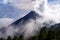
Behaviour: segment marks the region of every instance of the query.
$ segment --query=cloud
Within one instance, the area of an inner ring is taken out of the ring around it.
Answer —
[[[15,21],[15,20],[17,17],[15,16],[18,16],[20,19],[21,15],[22,15],[22,16],[27,14],[29,12],[26,10],[30,10],[32,7],[30,0],[27,0],[23,1],[25,0],[21,0],[15,1],[17,0],[12,0],[13,2],[11,5],[7,3],[10,2],[8,0],[4,0],[3,3],[5,3],[0,5],[1,6],[0,13],[1,15],[0,16],[3,16],[3,18],[0,18],[0,37],[6,37],[10,35],[11,36],[15,34],[16,33],[18,33],[19,29],[18,28],[14,28],[11,26],[12,27],[8,26],[8,25]],[[11,19],[10,17],[11,15]],[[15,19],[13,19],[14,17]],[[28,2],[28,3],[27,4],[27,2]],[[19,5],[20,5],[20,6],[19,7]],[[14,9],[14,7],[15,7],[15,8]],[[17,14],[17,13],[18,13],[19,14]],[[20,15],[20,13],[21,13],[21,14]],[[6,17],[6,18],[5,19],[5,17]],[[8,17],[8,18],[7,19],[7,17]]]
[[[36,33],[37,32],[41,29],[39,28],[41,28],[45,26],[49,28],[50,26],[55,24],[60,23],[60,4],[52,4],[47,1],[49,0],[37,0],[33,2],[34,4],[33,8],[34,6],[34,11],[38,12],[36,13],[38,14],[43,18],[38,18],[35,20],[31,20],[33,21],[29,20],[31,21],[27,23],[24,27],[26,27],[24,29],[24,31],[25,29],[24,34],[25,39],[27,37],[34,36]]]
[[[5,0],[1,3],[7,4],[8,2],[8,0]]]
[[[60,4],[57,4],[58,3],[54,4],[53,3],[52,4],[48,2],[48,0],[38,0],[38,1],[36,0],[36,2],[35,2],[36,4],[34,5],[34,10],[39,13],[38,14],[40,14],[43,17],[43,20],[51,20],[54,21],[55,23],[60,23],[60,16],[59,15],[60,15]],[[59,0],[56,0],[57,2],[60,2]],[[41,8],[40,10],[39,8]],[[41,11],[42,9],[43,11]],[[40,5],[42,5],[40,6]],[[43,6],[41,7],[41,6]],[[55,2],[55,1],[54,1]]]
[[[0,4],[0,18],[5,18],[6,17],[11,18],[15,18],[15,20],[16,20],[24,16],[29,12],[31,11],[29,10],[23,9],[13,8],[15,7],[9,4]]]
[[[33,5],[34,9],[34,11],[35,11],[41,16],[43,17],[41,18],[39,18],[35,20],[29,20],[31,21],[25,24],[27,25],[22,25],[25,27],[22,29],[24,32],[24,37],[33,36],[35,35],[33,34],[37,33],[34,31],[39,31],[41,27],[45,26],[46,24],[46,26],[51,25],[49,26],[56,24],[56,23],[60,23],[60,4],[56,4],[52,3],[54,4],[48,2],[48,0],[35,0],[37,1],[33,1],[33,3],[34,7]],[[16,1],[12,0],[15,2],[13,2],[14,6],[15,7],[19,9],[31,9],[33,7],[31,5],[29,6],[30,3],[32,3],[30,0],[14,0]],[[6,34],[3,35],[14,35],[14,33],[18,33],[16,32],[21,31],[17,28],[13,28],[12,26],[10,27],[6,27],[7,29],[6,30]],[[6,20],[4,18],[3,22],[1,20],[1,24],[2,23],[6,23],[1,25],[6,25],[11,23],[12,22],[11,19],[7,19]],[[2,34],[1,31],[0,34]],[[26,6],[24,6],[25,4]],[[7,22],[5,21],[7,20]],[[54,2],[55,2],[55,1],[54,0]],[[28,2],[28,3],[27,4],[27,2]],[[19,7],[19,5],[20,5],[20,6]],[[8,21],[9,20],[11,21]],[[11,29],[11,30],[10,31],[10,29]],[[10,32],[12,33],[9,33]],[[28,6],[27,6],[27,5],[28,5]]]
[[[0,28],[5,27],[6,27],[13,22],[14,22],[14,19],[10,18],[0,18]]]
[[[24,16],[29,12],[31,11],[32,7],[32,0],[3,0],[2,2],[1,0],[0,7],[0,18],[6,17],[11,18],[15,18],[16,20]]]
[[[55,24],[60,23],[60,4],[58,3],[59,4],[55,3],[57,4],[53,3],[49,3],[48,0],[37,0],[33,2],[34,4],[33,8],[34,6],[34,11],[35,11],[41,16],[43,17],[41,18],[39,18],[35,20],[31,20],[33,21],[29,20],[32,22],[27,23],[25,27],[25,32],[24,37],[27,37],[34,36],[35,32],[39,31],[40,29],[41,28],[45,26],[49,28],[50,26]],[[59,0],[55,0],[58,2],[60,2]],[[56,1],[54,1],[54,2],[55,2]]]
[[[11,27],[7,25],[9,25],[14,22],[14,19],[12,18],[0,18],[0,37],[7,38],[5,37],[12,36],[13,38],[12,34],[13,36],[16,32],[17,34],[19,29],[15,28],[14,29],[11,25]]]
[[[10,26],[6,28],[6,34],[5,32],[6,37],[10,36],[14,37],[19,31],[19,29],[17,28],[12,27],[14,26]]]
[[[32,9],[33,7],[32,0],[12,0],[13,2],[13,6],[19,9]]]
[[[6,4],[4,5],[9,4],[15,7],[15,8],[22,9],[30,9],[30,11],[33,7],[33,3],[32,2],[36,0],[4,0],[0,2],[0,4]]]

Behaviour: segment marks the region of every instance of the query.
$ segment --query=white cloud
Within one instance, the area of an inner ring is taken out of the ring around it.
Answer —
[[[13,2],[13,6],[19,9],[32,9],[33,7],[32,0],[12,0]]]
[[[24,35],[25,37],[30,36],[36,33],[35,32],[35,31],[39,31],[39,27],[40,28],[45,25],[42,24],[46,22],[46,23],[50,23],[48,22],[53,21],[53,24],[58,23],[60,23],[60,4],[55,5],[55,4],[48,3],[47,0],[37,0],[33,2],[34,4],[34,10],[41,16],[43,17],[41,18],[40,18],[34,21],[34,20],[31,21],[30,19],[30,23],[29,21],[26,25],[22,25],[26,27],[23,28],[25,34]],[[14,5],[13,6],[19,9],[31,9],[32,8],[32,4],[31,6],[32,2],[29,0],[13,0],[14,2],[13,3]],[[1,19],[0,20],[1,21],[0,24],[3,26],[5,26],[11,23],[12,21],[13,23],[13,20],[9,18],[3,18]],[[6,34],[7,35],[13,35],[15,31],[16,32],[20,31],[16,28],[15,30],[13,27],[7,27],[6,31],[7,29]],[[41,6],[42,6],[42,7],[41,8]],[[41,12],[41,10],[42,10],[42,11]],[[36,23],[36,24],[35,25],[35,23]],[[10,31],[10,29],[11,29],[11,30]],[[12,33],[9,33],[10,32]]]
[[[5,27],[6,27],[14,21],[14,19],[10,18],[0,18],[0,28]]]
[[[8,0],[4,0],[3,3],[6,4],[8,3]]]
[[[3,0],[2,3],[6,5],[7,4],[10,2],[11,3],[13,2],[10,0]]]
[[[7,4],[9,3],[16,8],[21,9],[32,9],[33,7],[33,3],[31,3],[35,0],[2,0],[4,1],[0,2],[0,5],[2,3],[6,5]]]
[[[18,28],[15,28],[13,26],[9,26],[9,25],[14,22],[14,19],[13,18],[0,18],[0,37],[2,37],[5,38],[9,36],[12,36],[13,37],[15,33],[18,33],[19,29]],[[4,28],[4,29],[1,28]],[[2,30],[4,30],[2,31]],[[4,31],[4,32],[3,32]]]
[[[43,20],[51,20],[55,22],[56,23],[60,23],[60,4],[54,4],[48,3],[48,0],[37,0],[39,1],[36,0],[35,4],[36,3],[34,6],[34,10],[40,14],[43,18]],[[44,5],[42,7],[39,5]],[[59,2],[60,2],[59,0],[56,1]],[[42,12],[40,11],[43,10]],[[41,8],[43,9],[40,9]]]
[[[41,27],[45,26],[49,26],[48,27],[55,24],[60,23],[60,4],[55,5],[55,4],[48,3],[47,0],[36,0],[34,4],[36,4],[34,6],[34,10],[41,16],[43,17],[41,18],[39,18],[35,20],[31,20],[33,21],[29,20],[32,22],[27,23],[25,27],[24,25],[25,28],[25,32],[24,37],[28,37],[32,35],[32,37],[35,33],[33,32],[38,31],[39,31]],[[44,23],[47,24],[49,25],[44,25]],[[42,6],[42,7],[41,8],[41,6]],[[41,12],[41,10],[42,10],[42,11]]]
[[[6,33],[5,35],[8,36],[9,36],[9,35],[13,37],[15,33],[18,33],[19,31],[19,29],[17,28],[12,27],[14,26],[9,26],[8,28],[7,26]]]

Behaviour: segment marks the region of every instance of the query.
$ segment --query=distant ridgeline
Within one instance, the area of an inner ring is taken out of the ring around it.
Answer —
[[[39,34],[32,37],[25,39],[28,40],[60,40],[60,23],[58,24],[53,25],[49,28],[47,28],[45,27],[41,28],[40,32],[38,33]],[[1,38],[0,39],[1,40],[25,40],[23,36],[24,35],[20,35],[18,38],[18,36],[14,36],[14,38],[13,38],[10,36],[9,35],[7,39]]]

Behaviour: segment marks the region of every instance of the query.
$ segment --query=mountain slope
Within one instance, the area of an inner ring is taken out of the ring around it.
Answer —
[[[54,25],[52,25],[50,29],[55,30],[60,30],[60,23]]]
[[[42,17],[38,15],[35,11],[32,11],[25,16],[15,22],[10,25],[15,26],[19,25],[20,26],[26,23],[27,21],[28,23],[30,19],[35,20],[38,18]]]

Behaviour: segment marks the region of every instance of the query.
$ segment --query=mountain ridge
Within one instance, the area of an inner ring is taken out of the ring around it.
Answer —
[[[28,20],[29,22],[29,19],[35,20],[40,17],[42,17],[34,11],[32,11],[25,16],[19,19],[11,24],[9,25],[14,25],[12,26],[17,25],[21,23],[23,24],[27,22]]]

